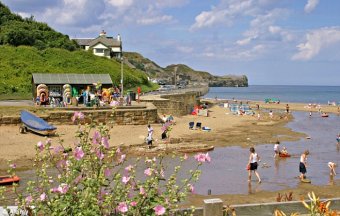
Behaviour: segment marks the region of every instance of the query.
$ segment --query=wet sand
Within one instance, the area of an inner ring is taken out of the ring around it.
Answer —
[[[170,134],[170,138],[183,138],[186,143],[199,143],[213,145],[216,147],[233,146],[249,147],[250,146],[265,143],[274,143],[278,138],[282,141],[295,141],[307,136],[306,134],[295,132],[285,126],[291,120],[292,116],[287,117],[283,111],[285,108],[285,104],[260,104],[261,119],[259,121],[256,116],[239,116],[230,114],[228,110],[216,105],[210,108],[209,117],[195,116],[188,115],[186,116],[175,118],[176,124]],[[294,200],[299,200],[301,196],[306,197],[307,192],[313,191],[322,198],[340,197],[340,183],[337,179],[333,185],[325,186],[318,186],[307,184],[301,184],[297,188],[272,192],[268,191],[257,191],[256,184],[252,184],[249,190],[251,194],[215,195],[191,195],[188,200],[189,205],[201,206],[203,202],[202,199],[219,197],[228,204],[234,204],[268,202],[276,201],[277,193],[287,193],[292,191]],[[17,126],[0,126],[1,147],[0,158],[0,173],[4,175],[7,168],[6,161],[11,160],[17,164],[19,170],[23,170],[30,169],[35,153],[34,147],[38,141],[46,139],[45,138],[31,133],[24,134],[20,134]],[[124,145],[139,146],[144,146],[143,151],[147,154],[146,144],[144,142],[144,138],[147,134],[147,130],[145,125],[135,125],[133,126],[114,126],[111,132],[111,136],[110,145],[115,146]],[[66,146],[72,146],[75,141],[73,135],[77,128],[77,125],[58,125],[58,133],[61,137],[53,137],[53,143],[57,143],[59,138],[63,139]],[[188,124],[189,121],[202,122],[202,126],[207,126],[211,128],[212,132],[205,132],[198,130],[188,130]],[[161,135],[161,124],[153,124],[154,131],[155,145],[162,144],[159,140]],[[290,104],[290,110],[299,110],[308,111],[310,108],[305,108],[303,104]],[[262,109],[273,109],[274,113],[274,118],[270,120],[267,110]],[[328,112],[337,112],[336,107],[329,107],[322,109]],[[169,144],[170,149],[182,144]],[[251,102],[250,105],[255,106],[256,102]],[[312,110],[316,112],[319,110]]]

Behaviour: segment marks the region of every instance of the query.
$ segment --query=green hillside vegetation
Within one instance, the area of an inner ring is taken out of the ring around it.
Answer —
[[[0,2],[0,45],[9,45],[18,46],[20,45],[33,46],[41,50],[47,48],[61,48],[69,50],[75,50],[78,46],[75,41],[70,40],[68,36],[55,31],[46,24],[47,23],[36,22],[33,17],[27,18],[23,18],[20,16],[12,13],[5,5]]]
[[[31,96],[32,88],[32,73],[109,73],[115,86],[120,83],[121,65],[119,61],[102,57],[98,57],[89,52],[81,50],[72,52],[64,49],[52,48],[48,48],[44,50],[39,50],[35,47],[21,46],[17,47],[9,46],[0,46],[0,94],[4,94],[8,95],[17,94]],[[157,86],[148,82],[147,76],[142,72],[124,65],[124,86],[127,90],[141,85],[143,92],[157,88]]]

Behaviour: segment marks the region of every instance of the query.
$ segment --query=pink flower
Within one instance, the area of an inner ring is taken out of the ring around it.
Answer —
[[[53,139],[48,138],[46,141],[46,144],[51,144],[52,140]]]
[[[84,153],[82,149],[82,147],[77,147],[75,150],[74,157],[75,155],[76,160],[78,160],[78,161],[84,157]]]
[[[121,149],[118,147],[116,151],[117,154],[120,154],[121,153]]]
[[[194,193],[194,186],[191,184],[186,185],[188,186],[190,192],[193,193]]]
[[[210,162],[211,160],[211,159],[209,155],[207,154],[209,153],[203,154],[205,153],[200,153],[196,155],[195,154],[195,159],[199,162],[207,162],[205,161]]]
[[[81,120],[83,120],[85,116],[83,116],[85,115],[81,112],[76,111],[75,113],[74,111],[74,114],[71,119],[73,123],[74,122],[78,119]]]
[[[62,194],[66,194],[69,188],[69,186],[67,184],[63,183],[60,185],[59,184],[58,191],[59,192]]]
[[[41,152],[44,148],[44,146],[43,142],[39,141],[37,144],[37,146]]]
[[[112,173],[111,169],[107,168],[104,170],[104,175],[105,177],[109,177]]]
[[[98,150],[97,150],[96,154],[99,159],[99,160],[103,160],[104,159],[104,155],[102,151]]]
[[[151,176],[152,174],[153,169],[149,168],[145,170],[144,173],[146,176]]]
[[[122,182],[125,184],[127,184],[129,182],[130,178],[129,176],[123,176],[122,178]]]
[[[58,161],[56,165],[57,165],[58,168],[61,168],[66,167],[66,160],[62,160]]]
[[[99,143],[101,140],[101,136],[99,132],[97,131],[95,131],[92,138],[92,143],[95,144],[99,144]]]
[[[140,187],[140,191],[139,194],[144,195],[145,195],[145,189],[142,187]]]
[[[184,157],[184,160],[187,160],[188,158],[188,156],[185,152],[183,159]]]
[[[57,154],[58,154],[64,151],[64,148],[62,146],[58,146],[54,148],[54,153]]]
[[[133,201],[129,204],[134,207],[135,206],[137,205],[137,202],[135,201]]]
[[[130,165],[126,167],[125,170],[125,171],[129,171],[128,172],[132,170],[134,168],[132,167],[134,166]]]
[[[55,187],[50,190],[52,193],[56,193],[60,191],[57,189],[59,188]]]
[[[159,205],[157,205],[157,206],[153,208],[155,212],[156,215],[163,215],[164,214],[166,210],[163,206]]]
[[[126,157],[126,155],[124,154],[122,155],[121,156],[119,160],[119,163],[125,162],[124,161]]]
[[[103,146],[107,149],[109,148],[109,144],[108,137],[102,137],[101,142]]]
[[[120,204],[119,202],[118,209],[117,207],[118,211],[119,211],[123,213],[127,212],[128,211],[128,207],[126,203],[125,202],[121,202]]]
[[[30,195],[26,197],[25,200],[26,204],[29,205],[30,205],[30,204],[33,200],[32,196]]]
[[[13,164],[8,165],[11,167],[9,168],[15,169],[17,167],[15,163]]]
[[[40,201],[45,201],[47,197],[45,193],[42,193],[40,196]]]

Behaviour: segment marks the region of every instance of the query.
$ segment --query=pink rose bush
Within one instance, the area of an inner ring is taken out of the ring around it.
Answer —
[[[141,159],[128,158],[119,147],[110,145],[110,128],[112,123],[98,124],[93,121],[92,123],[78,126],[78,130],[75,134],[76,141],[72,143],[64,143],[62,139],[47,139],[45,142],[41,141],[36,144],[36,157],[33,165],[36,171],[36,177],[33,181],[29,181],[22,196],[17,190],[16,186],[12,188],[18,196],[16,205],[21,209],[25,209],[29,206],[35,206],[31,209],[34,215],[169,215],[172,209],[178,208],[178,204],[184,201],[188,194],[194,192],[194,183],[198,180],[200,173],[199,167],[205,162],[210,162],[212,158],[207,154],[200,153],[192,158],[198,162],[196,168],[182,176],[190,176],[186,179],[179,178],[178,175],[183,162],[190,159],[190,155],[173,156],[179,159],[179,165],[172,168],[163,164],[163,154],[157,157]],[[74,122],[85,119],[84,113],[76,112],[72,118]],[[15,174],[16,165],[9,162],[11,175]],[[136,175],[137,171],[145,174],[137,179]]]

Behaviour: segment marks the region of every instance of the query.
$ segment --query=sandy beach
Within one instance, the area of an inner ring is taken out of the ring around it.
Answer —
[[[170,139],[181,139],[183,143],[169,144],[166,147],[175,149],[181,145],[192,145],[194,150],[195,144],[200,144],[211,145],[216,147],[223,146],[236,146],[247,147],[265,143],[274,143],[279,135],[281,141],[292,141],[304,138],[308,135],[301,133],[295,132],[285,126],[293,118],[284,112],[286,104],[267,104],[256,102],[249,102],[254,109],[257,103],[260,105],[261,120],[257,120],[257,115],[251,116],[244,115],[240,116],[231,114],[229,110],[217,105],[221,102],[219,101],[211,101],[209,112],[209,117],[187,115],[180,117],[175,117],[176,124],[174,125],[170,135]],[[0,158],[0,173],[4,175],[7,168],[7,160],[12,160],[20,170],[30,169],[35,153],[35,146],[37,142],[45,139],[45,137],[30,133],[23,134],[19,133],[18,125],[2,125],[0,128],[1,145]],[[307,192],[313,191],[321,197],[325,198],[336,197],[340,197],[340,182],[336,181],[334,185],[325,186],[305,185],[289,190],[285,190],[272,192],[268,191],[263,191],[249,195],[218,195],[213,197],[219,197],[227,203],[234,204],[268,202],[274,202],[278,192],[283,193],[294,192],[294,200],[299,200],[301,196],[306,197]],[[111,137],[110,146],[131,146],[130,152],[138,151],[140,155],[150,153],[146,145],[144,139],[147,134],[147,129],[146,125],[129,125],[119,126],[117,125],[112,128],[110,133]],[[65,146],[74,146],[75,139],[73,134],[77,129],[77,125],[58,125],[58,137],[52,137],[52,143],[57,145],[59,139],[63,139]],[[162,124],[152,124],[154,131],[154,144],[155,148],[165,144],[160,141]],[[193,205],[201,206],[204,200],[213,196],[191,195],[188,200],[188,206]],[[209,133],[199,130],[189,130],[188,125],[190,121],[201,122],[202,126],[206,126],[212,129]],[[291,111],[296,110],[307,111],[312,110],[317,116],[318,108],[308,108],[306,104],[289,104]],[[337,113],[337,107],[326,106],[321,110],[331,113]],[[267,109],[272,109],[274,114],[273,119],[269,118]],[[255,108],[255,113],[259,112]]]

